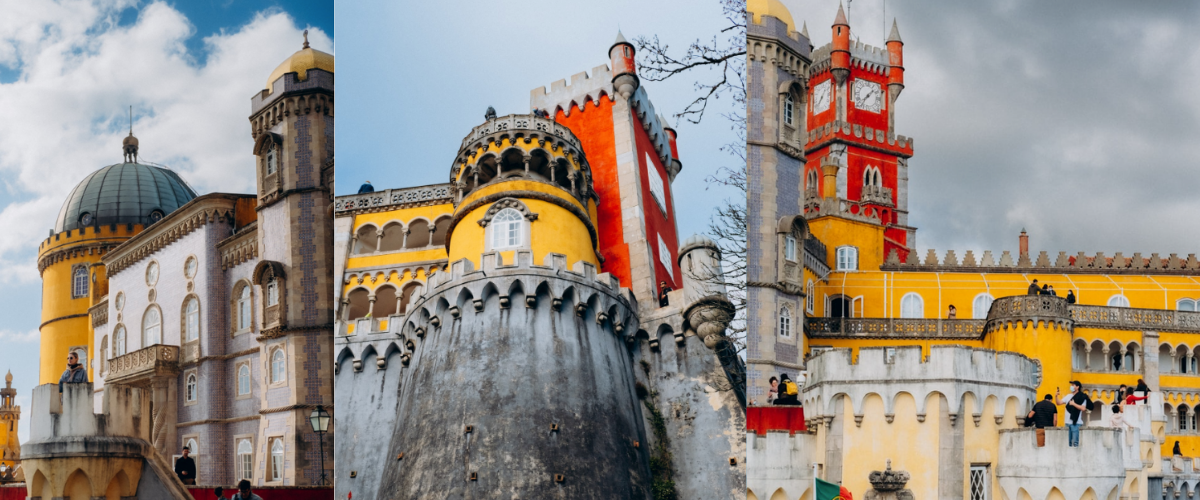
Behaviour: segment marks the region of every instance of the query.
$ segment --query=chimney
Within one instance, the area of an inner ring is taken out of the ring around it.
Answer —
[[[1029,243],[1028,236],[1024,228],[1023,228],[1020,234],[1019,239],[1019,257],[1027,257],[1029,254]]]

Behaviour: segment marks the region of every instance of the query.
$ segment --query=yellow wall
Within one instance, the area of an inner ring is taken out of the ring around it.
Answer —
[[[107,278],[102,265],[91,269],[97,271],[97,283],[89,283],[89,297],[72,298],[72,267],[81,263],[97,266],[102,256],[95,250],[76,257],[62,260],[46,267],[42,272],[43,285],[39,383],[57,382],[65,368],[69,346],[87,345],[89,380],[94,380],[90,362],[97,353],[94,344],[94,336],[88,309],[94,303],[91,296],[94,290],[103,291],[107,289]],[[131,230],[127,225],[119,224],[114,231],[108,226],[101,226],[98,233],[87,227],[87,234],[80,234],[80,230],[74,230],[53,236],[42,242],[39,249],[39,260],[55,251],[87,246],[102,242],[117,243],[123,242],[144,229],[142,225],[134,225]]]
[[[540,264],[548,253],[558,253],[566,255],[568,266],[580,261],[592,263],[598,270],[600,266],[587,226],[572,212],[555,204],[541,200],[520,198],[531,211],[538,214],[538,218],[530,224],[530,248],[533,253],[534,263]],[[451,235],[449,258],[450,263],[465,258],[471,260],[478,269],[481,256],[486,250],[486,229],[475,222],[482,219],[490,205],[483,205],[474,209],[459,222]],[[559,188],[544,183],[515,178],[511,180],[490,184],[474,191],[458,205],[460,209],[476,199],[490,194],[511,191],[534,191],[548,194],[572,204],[582,210],[587,210],[578,201]],[[514,262],[515,251],[501,252],[505,263]]]

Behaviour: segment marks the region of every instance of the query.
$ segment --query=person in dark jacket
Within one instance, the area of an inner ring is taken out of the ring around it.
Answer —
[[[1117,390],[1114,396],[1114,403],[1121,404],[1123,403],[1125,399],[1131,392],[1126,384],[1121,384]]]
[[[196,485],[196,468],[194,460],[189,456],[190,452],[188,447],[182,448],[182,456],[176,460],[174,467],[174,471],[181,481],[186,485]]]
[[[1040,288],[1038,285],[1038,280],[1034,279],[1029,286],[1027,291],[1027,295],[1036,295],[1040,294]]]
[[[1073,292],[1073,290],[1069,290],[1067,294],[1066,299],[1068,304],[1075,304],[1076,302],[1076,298]]]
[[[374,188],[370,181],[365,181],[360,187],[357,194],[374,193]]]
[[[225,496],[224,495],[224,488],[219,486],[215,488],[214,493],[216,497],[216,500],[230,500]]]
[[[665,307],[669,305],[668,293],[674,290],[664,281],[660,281],[660,288],[659,301],[660,307]]]
[[[1067,415],[1065,423],[1068,428],[1069,434],[1068,447],[1079,447],[1080,430],[1083,425],[1085,412],[1090,411],[1094,405],[1087,394],[1083,392],[1080,381],[1070,381],[1070,392],[1067,396],[1063,397],[1056,392],[1061,398],[1059,402],[1065,405]]]
[[[1048,284],[1044,284],[1040,290],[1038,295],[1050,295],[1049,286]]]
[[[1056,296],[1057,297],[1058,296],[1052,285],[1048,285],[1048,295]]]
[[[67,368],[60,378],[59,385],[59,392],[62,393],[62,384],[67,383],[88,383],[86,368],[79,362],[78,356],[74,351],[68,354],[67,363]]]
[[[242,479],[238,484],[238,493],[233,496],[231,500],[262,500],[262,498],[251,491],[251,484],[249,480]]]
[[[1173,452],[1172,452],[1174,456],[1181,456],[1182,454],[1181,455],[1180,441],[1176,440],[1173,447]]]
[[[785,372],[780,377],[778,397],[775,401],[774,405],[801,405],[798,399],[799,395],[799,387],[790,378]],[[796,394],[787,394],[789,388],[794,388]]]
[[[1046,394],[1043,400],[1034,405],[1027,418],[1034,420],[1034,424],[1036,431],[1037,447],[1044,447],[1045,441],[1045,433],[1044,428],[1048,426],[1052,427],[1056,425],[1056,419],[1057,409],[1050,394]]]

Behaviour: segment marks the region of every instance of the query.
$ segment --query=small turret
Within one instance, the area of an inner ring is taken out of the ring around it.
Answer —
[[[840,166],[836,157],[832,155],[828,155],[822,161],[821,166],[823,179],[822,190],[822,197],[828,199],[833,199],[837,197],[837,177]]]
[[[893,103],[903,89],[904,85],[903,44],[898,30],[898,26],[894,18],[892,28],[886,42],[890,68],[888,76],[888,84],[891,103]]]
[[[1024,228],[1023,228],[1019,236],[1019,257],[1027,257],[1029,253],[1029,241],[1028,236]]]
[[[660,123],[664,124],[664,131],[667,133],[671,155],[671,164],[668,169],[671,181],[673,182],[674,178],[681,171],[682,167],[681,161],[679,159],[676,140],[677,140],[677,132],[660,117],[659,118]]]
[[[616,40],[609,50],[610,62],[612,69],[614,89],[625,98],[629,98],[640,84],[636,72],[634,47],[624,38],[619,30]]]
[[[838,85],[844,83],[849,74],[851,58],[849,50],[850,46],[850,29],[842,6],[839,2],[839,8],[832,28],[831,71]]]

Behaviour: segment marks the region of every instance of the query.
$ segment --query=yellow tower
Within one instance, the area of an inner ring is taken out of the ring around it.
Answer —
[[[39,384],[57,382],[65,367],[67,355],[75,351],[88,368],[89,380],[93,380],[91,360],[96,353],[89,309],[107,294],[107,278],[101,259],[107,252],[194,198],[197,194],[176,174],[169,169],[136,163],[137,142],[131,133],[123,143],[127,161],[99,169],[82,180],[65,200],[50,236],[39,245],[38,267],[43,281]],[[110,353],[123,353],[119,346],[114,346]]]
[[[10,370],[5,377],[5,388],[0,389],[0,465],[6,471],[11,470],[20,461],[20,444],[18,438],[18,429],[20,414],[20,407],[15,405],[16,390],[12,386],[13,377]],[[0,480],[4,480],[4,475],[0,472]]]
[[[602,258],[598,249],[598,234],[594,223],[598,199],[592,187],[590,168],[577,139],[570,130],[550,120],[524,115],[513,115],[497,118],[489,108],[488,121],[474,129],[464,140],[451,175],[456,201],[448,239],[449,263],[465,258],[479,266],[482,253],[497,251],[505,263],[512,263],[517,249],[530,249],[535,263],[541,263],[548,253],[565,254],[568,266],[583,261],[600,268]]]

